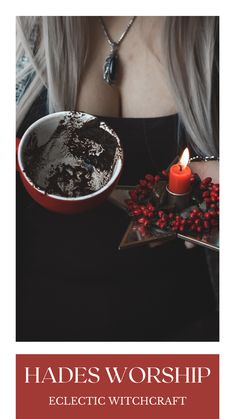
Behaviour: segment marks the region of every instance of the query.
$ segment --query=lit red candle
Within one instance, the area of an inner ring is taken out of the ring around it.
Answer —
[[[170,192],[178,194],[183,194],[188,192],[190,188],[190,181],[192,173],[191,170],[188,165],[189,159],[189,152],[188,148],[186,148],[183,153],[178,163],[171,166],[169,174],[169,183],[168,188]]]

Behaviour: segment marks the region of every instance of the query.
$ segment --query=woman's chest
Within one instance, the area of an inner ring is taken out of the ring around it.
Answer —
[[[88,58],[82,76],[78,101],[78,109],[98,115],[132,117],[151,117],[168,115],[176,112],[174,101],[170,91],[164,66],[157,55],[157,50],[153,51],[147,39],[143,35],[143,29],[133,27],[119,47],[117,51],[116,78],[115,84],[109,85],[103,78],[105,60],[110,55],[110,46],[100,27],[96,25],[94,25],[91,35]]]

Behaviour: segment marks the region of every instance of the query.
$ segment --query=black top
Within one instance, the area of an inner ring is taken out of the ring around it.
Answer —
[[[17,340],[22,341],[153,341],[186,340],[218,340],[218,335],[215,302],[203,248],[197,247],[191,251],[186,250],[182,240],[177,240],[156,248],[139,247],[121,251],[117,249],[129,222],[127,215],[108,201],[90,212],[73,216],[68,216],[52,213],[41,207],[30,198],[17,177]],[[129,185],[134,184],[147,173],[155,174],[159,170],[167,167],[177,153],[177,143],[178,119],[177,114],[158,118],[101,118],[117,132],[124,148],[125,158],[124,169],[120,183]],[[30,121],[29,115],[21,133],[39,116],[34,113]]]

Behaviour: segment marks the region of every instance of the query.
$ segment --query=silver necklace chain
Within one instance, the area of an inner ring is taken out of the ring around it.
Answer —
[[[117,78],[117,74],[118,54],[118,50],[122,41],[123,41],[130,29],[133,24],[136,17],[137,16],[133,16],[130,20],[125,30],[121,35],[118,41],[116,42],[112,39],[105,25],[104,20],[101,16],[99,18],[103,31],[108,42],[111,47],[111,52],[106,59],[104,64],[103,73],[103,79],[110,85],[115,83]]]
[[[133,24],[136,17],[137,16],[133,16],[130,20],[128,24],[126,29],[125,30],[121,35],[118,41],[116,42],[112,39],[105,25],[104,20],[102,17],[99,17],[103,30],[108,42],[112,48],[114,47],[118,48],[121,43],[129,31],[132,25]]]

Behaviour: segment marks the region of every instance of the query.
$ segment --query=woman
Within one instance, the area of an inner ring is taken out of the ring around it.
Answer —
[[[80,110],[99,116],[118,133],[124,147],[125,163],[121,183],[134,184],[148,172],[155,173],[167,167],[185,143],[200,157],[218,155],[218,23],[215,17],[112,17],[22,17],[18,19],[18,58],[25,56],[26,64],[18,77],[18,135],[20,136],[32,122],[47,113],[62,110]],[[46,212],[29,199],[19,185],[18,314],[18,340],[214,340],[218,338],[215,302],[203,249],[197,248],[188,252],[179,240],[155,249],[142,248],[119,252],[117,248],[128,222],[124,214],[107,202],[95,211],[75,217],[64,217]],[[213,161],[196,163],[196,171],[204,177],[208,172],[217,180],[219,162]]]

